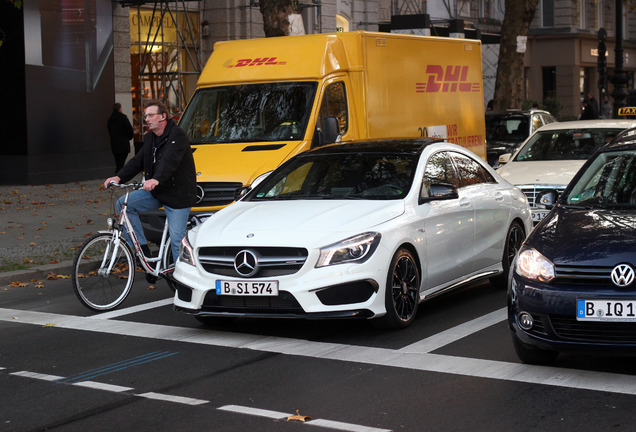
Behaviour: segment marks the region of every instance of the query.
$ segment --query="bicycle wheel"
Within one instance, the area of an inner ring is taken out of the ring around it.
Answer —
[[[95,235],[87,240],[80,249],[74,261],[72,272],[72,280],[75,293],[82,304],[93,311],[105,311],[113,309],[123,302],[130,292],[134,281],[135,269],[135,261],[132,253],[127,243],[122,238],[116,252],[113,243],[113,234],[101,233]]]

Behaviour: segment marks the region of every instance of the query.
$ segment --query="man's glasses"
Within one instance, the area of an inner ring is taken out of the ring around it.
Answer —
[[[144,118],[152,117],[153,116],[161,114],[157,112],[158,113],[148,113],[144,114]]]

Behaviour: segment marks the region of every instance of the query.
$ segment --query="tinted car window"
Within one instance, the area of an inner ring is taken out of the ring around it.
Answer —
[[[587,160],[599,147],[613,139],[622,129],[570,129],[568,130],[562,130],[540,131],[534,134],[516,155],[515,160],[520,161],[567,160]]]
[[[636,151],[631,150],[608,152],[599,154],[578,179],[565,199],[566,205],[572,205],[599,208],[615,207],[626,208],[636,208]]]
[[[348,154],[318,154],[298,156],[272,173],[246,197],[246,200],[293,200],[316,199],[368,199],[375,200],[404,198],[411,187],[417,162],[417,155],[362,153],[350,153]]]
[[[451,154],[456,166],[461,183],[461,186],[467,186],[484,183],[494,183],[496,182],[490,173],[483,168],[481,164],[470,158],[462,154],[452,152]]]
[[[438,184],[451,185],[456,188],[460,187],[461,183],[458,177],[449,155],[447,152],[438,152],[430,157],[427,163],[423,181],[424,196],[428,196],[427,192],[431,184]]]

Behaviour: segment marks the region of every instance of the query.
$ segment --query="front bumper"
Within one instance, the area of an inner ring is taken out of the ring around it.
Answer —
[[[508,321],[512,332],[525,344],[546,350],[607,353],[614,352],[636,353],[636,322],[614,322],[578,321],[576,317],[577,299],[635,299],[636,295],[634,291],[627,292],[614,289],[606,285],[601,287],[581,284],[567,284],[553,285],[528,280],[514,273],[508,290]],[[519,315],[521,311],[531,313],[534,324],[529,330],[524,330],[519,323]]]

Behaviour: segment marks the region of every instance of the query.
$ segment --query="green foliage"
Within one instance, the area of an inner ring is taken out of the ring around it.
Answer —
[[[522,109],[528,110],[526,109],[536,108],[548,111],[557,118],[560,119],[560,112],[563,107],[561,103],[557,100],[553,98],[547,98],[541,102],[527,99],[522,102]]]

